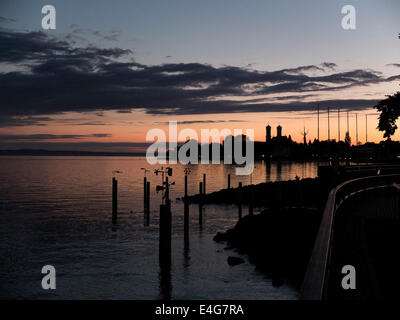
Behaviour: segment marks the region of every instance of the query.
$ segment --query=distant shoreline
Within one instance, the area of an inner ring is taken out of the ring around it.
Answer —
[[[59,151],[26,149],[19,150],[0,150],[0,156],[115,156],[134,157],[138,157],[145,156],[145,153],[130,153],[108,152],[101,152],[79,151]]]

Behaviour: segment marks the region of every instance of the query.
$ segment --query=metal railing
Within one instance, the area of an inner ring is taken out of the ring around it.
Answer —
[[[345,182],[339,185],[330,191],[314,246],[305,276],[301,290],[301,299],[306,300],[321,300],[326,298],[327,294],[327,289],[328,269],[331,250],[332,238],[335,214],[338,208],[344,200],[356,193],[370,189],[379,188],[392,185],[396,182],[400,182],[400,174],[395,174],[391,175],[373,176],[354,179]]]
[[[341,172],[351,174],[349,173],[368,172],[373,174],[371,175],[375,175],[378,171],[382,174],[390,174],[399,173],[400,171],[400,165],[398,164],[382,164],[376,163],[378,164],[368,164],[358,165],[344,166]]]

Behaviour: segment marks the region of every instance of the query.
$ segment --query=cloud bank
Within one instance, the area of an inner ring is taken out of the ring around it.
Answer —
[[[337,73],[337,64],[330,62],[272,71],[263,71],[231,66],[216,67],[211,65],[198,63],[171,63],[159,65],[147,65],[136,62],[132,51],[116,47],[104,49],[91,45],[84,47],[76,47],[67,37],[61,40],[41,32],[19,32],[0,28],[0,126],[24,124],[46,124],[46,116],[67,112],[81,112],[114,110],[122,114],[134,109],[143,110],[149,114],[187,115],[225,113],[250,112],[308,111],[314,110],[317,102],[322,106],[338,106],[349,109],[363,109],[375,104],[377,100],[367,99],[335,99],[318,101],[318,94],[325,92],[337,92],[344,89],[360,87],[399,80],[400,75],[385,77],[379,72],[368,69],[360,69]],[[314,101],[307,102],[301,101],[306,96],[315,96]],[[118,33],[113,33],[112,40],[116,40]]]

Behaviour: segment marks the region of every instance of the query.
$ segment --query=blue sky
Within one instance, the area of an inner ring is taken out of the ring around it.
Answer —
[[[370,115],[369,138],[378,142],[383,135],[376,130],[376,115],[371,107],[386,95],[398,91],[400,76],[400,18],[400,0],[291,0],[140,0],[37,1],[1,0],[0,5],[0,142],[9,146],[24,143],[93,141],[103,143],[143,142],[148,129],[174,120],[189,124],[197,131],[208,123],[213,127],[255,128],[256,139],[263,139],[265,124],[283,125],[285,131],[299,141],[304,126],[310,129],[310,139],[316,136],[315,110],[318,103],[321,107],[321,127],[327,126],[325,113],[328,106],[350,112],[352,122],[356,113]],[[48,4],[54,5],[57,13],[57,30],[41,30],[42,7]],[[342,15],[341,10],[344,5],[352,5],[356,8],[357,30],[344,30],[341,25]]]
[[[57,30],[51,32],[60,35],[70,33],[72,23],[82,29],[99,30],[106,32],[114,30],[122,31],[117,46],[134,50],[138,61],[142,63],[151,64],[174,62],[198,62],[219,65],[226,65],[244,66],[248,64],[261,69],[276,69],[301,65],[313,64],[324,61],[332,61],[344,67],[365,67],[376,68],[397,61],[400,41],[395,41],[400,30],[398,15],[400,11],[400,1],[392,0],[334,1],[322,0],[282,0],[278,1],[258,0],[194,0],[144,0],[140,1],[124,0],[108,1],[104,0],[68,1],[14,1],[1,1],[1,16],[17,20],[11,26],[17,29],[40,30],[41,14],[41,7],[46,4],[53,4],[57,11]],[[357,29],[352,32],[341,29],[341,7],[347,4],[353,4],[357,11]],[[86,35],[89,42],[100,43],[99,39]],[[116,43],[101,41],[100,46],[112,46]]]

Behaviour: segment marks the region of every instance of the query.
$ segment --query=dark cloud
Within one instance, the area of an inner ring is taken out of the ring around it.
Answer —
[[[111,135],[109,134],[104,133],[100,133],[98,134],[83,135],[75,134],[56,135],[54,134],[30,134],[24,135],[4,134],[0,134],[0,142],[21,141],[40,141],[44,140],[65,139],[77,139],[88,138],[97,137],[95,138],[104,137],[111,137]]]
[[[95,72],[98,65],[105,63],[111,58],[117,58],[131,54],[131,51],[118,48],[101,49],[94,46],[90,46],[83,48],[78,48],[72,47],[69,41],[59,40],[40,31],[30,32],[15,32],[4,30],[0,30],[0,62],[13,63],[23,63],[28,65],[31,69],[33,77],[47,76],[59,73],[71,73],[76,75],[80,72]],[[22,74],[10,73],[16,77]]]
[[[390,64],[387,64],[387,66],[389,66],[400,67],[400,63],[394,63]]]
[[[282,71],[288,72],[291,73],[301,73],[309,71],[325,71],[326,69],[333,70],[338,66],[334,63],[330,62],[324,62],[319,65],[314,65],[300,66],[295,68],[289,69],[283,69]]]
[[[27,71],[0,72],[0,122],[11,121],[26,116],[34,117],[69,112],[87,112],[96,111],[100,117],[103,111],[112,110],[125,113],[135,109],[145,110],[149,114],[202,114],[242,112],[291,111],[313,110],[317,102],[286,102],[277,103],[260,101],[255,104],[254,99],[259,95],[266,95],[277,101],[276,94],[297,95],[300,100],[303,94],[333,91],[391,81],[398,80],[399,75],[388,78],[383,77],[379,72],[367,69],[328,73],[337,66],[331,62],[273,71],[260,71],[230,66],[215,67],[207,64],[195,63],[171,63],[160,65],[146,65],[135,62],[131,51],[118,48],[99,48],[94,46],[76,47],[66,40],[60,40],[41,32],[16,32],[2,29],[0,33],[0,61],[6,64],[26,66]],[[372,100],[333,100],[319,103],[342,105],[353,109],[370,107],[376,101]],[[239,96],[246,99],[240,101],[228,99],[232,96]],[[318,75],[307,75],[306,71],[318,71]]]
[[[310,65],[306,66],[300,66],[295,68],[289,69],[288,69],[281,70],[288,73],[302,73],[306,71],[324,71],[324,69],[318,66],[314,65]]]
[[[82,123],[78,123],[75,125],[80,126],[102,126],[107,125],[107,123],[99,122],[84,122]]]
[[[190,120],[188,121],[178,121],[177,123],[178,125],[193,124],[200,124],[219,123],[238,123],[245,122],[247,121],[239,120],[196,120],[190,121]],[[153,124],[158,125],[167,125],[170,123],[167,121],[165,122],[156,122]]]
[[[340,107],[344,110],[360,110],[373,107],[378,101],[373,99],[350,99],[346,100],[321,100],[309,102],[276,103],[263,103],[243,104],[240,102],[228,100],[225,101],[209,102],[204,107],[196,108],[183,108],[170,110],[166,108],[148,111],[149,113],[154,114],[174,115],[203,114],[208,112],[211,113],[232,113],[255,112],[279,112],[302,111],[315,111],[318,103],[321,108],[325,108],[334,106],[336,107]],[[212,103],[216,106],[214,108]]]
[[[148,143],[141,143],[109,142],[49,142],[51,141],[36,142],[26,141],[28,142],[20,141],[12,141],[10,142],[1,142],[1,150],[35,149],[40,150],[79,151],[85,151],[90,150],[90,151],[113,152],[145,152],[150,144]]]
[[[84,43],[88,43],[89,41],[88,36],[91,40],[106,41],[118,41],[120,36],[122,32],[119,30],[114,30],[107,32],[99,30],[93,30],[86,28],[82,28],[76,24],[71,24],[70,27],[71,31],[63,38],[73,44]]]
[[[100,40],[117,41],[118,41],[121,34],[121,31],[117,30],[114,30],[109,33],[106,33],[102,31],[94,31],[91,33],[95,36],[100,38]]]
[[[16,22],[16,20],[11,18],[8,18],[0,16],[0,24],[8,24]]]
[[[313,97],[318,96],[315,94],[305,94],[301,95],[297,95],[281,96],[274,97],[274,99],[279,101],[290,100],[299,100],[311,97]]]
[[[247,68],[252,68],[258,63],[254,62],[251,62],[253,63],[249,63],[244,67]]]
[[[46,126],[48,122],[54,120],[50,117],[36,116],[10,116],[12,117],[2,116],[0,113],[0,128],[2,127],[15,126],[29,126],[33,125],[38,126]]]
[[[97,134],[87,135],[90,137],[110,137],[113,135],[104,133],[101,133]]]
[[[321,66],[324,68],[333,70],[337,68],[337,64],[330,62],[323,62],[325,63],[321,63]]]

